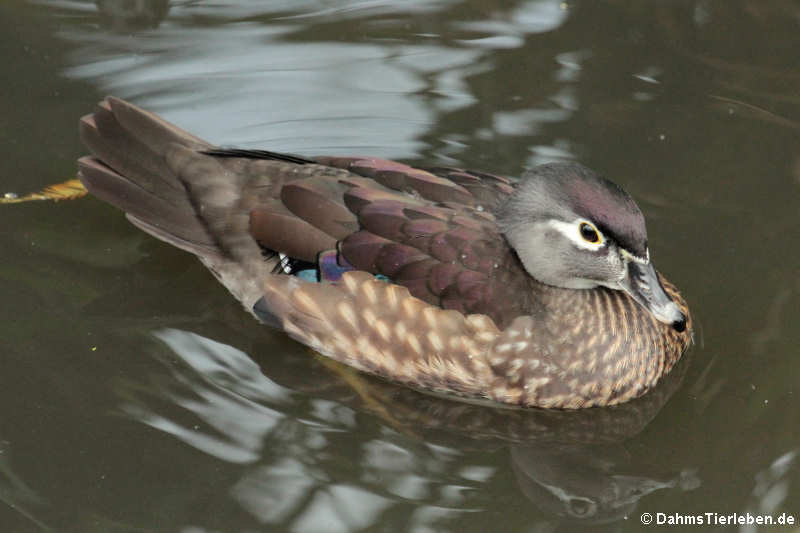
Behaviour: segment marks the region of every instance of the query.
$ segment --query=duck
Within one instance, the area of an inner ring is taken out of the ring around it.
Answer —
[[[521,407],[572,409],[617,405],[643,395],[670,371],[692,342],[692,319],[685,299],[651,262],[644,216],[634,200],[620,186],[576,162],[552,162],[529,169],[518,179],[454,167],[421,168],[375,157],[308,156],[215,146],[120,98],[107,97],[78,122],[80,138],[91,154],[78,159],[78,178],[92,195],[121,209],[133,226],[196,257],[260,323],[279,330],[322,355],[359,370],[422,391]]]

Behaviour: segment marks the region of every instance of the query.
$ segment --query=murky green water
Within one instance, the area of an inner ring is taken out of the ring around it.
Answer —
[[[495,409],[439,400],[333,367],[284,336],[259,327],[192,257],[155,241],[129,226],[120,213],[96,200],[0,207],[0,531],[152,532],[525,531],[698,531],[698,526],[643,526],[641,514],[745,513],[800,516],[800,372],[798,315],[800,286],[800,6],[791,0],[603,1],[464,1],[414,2],[97,0],[13,0],[0,3],[0,51],[3,93],[0,103],[0,191],[26,192],[74,176],[74,160],[84,152],[77,139],[77,119],[108,93],[131,100],[216,143],[315,154],[366,154],[420,162],[461,165],[514,175],[542,161],[576,158],[628,188],[646,212],[653,258],[686,295],[697,319],[696,344],[685,361],[655,393],[618,409],[565,413]],[[799,527],[716,526],[705,530],[780,531]]]

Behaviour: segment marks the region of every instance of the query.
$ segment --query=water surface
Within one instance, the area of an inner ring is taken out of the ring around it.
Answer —
[[[800,513],[798,351],[800,164],[800,72],[797,68],[800,9],[795,2],[746,0],[661,2],[454,1],[424,2],[77,0],[18,1],[0,4],[0,53],[6,74],[0,108],[0,191],[26,192],[75,176],[75,159],[84,153],[77,138],[77,120],[107,93],[126,98],[215,143],[314,154],[366,154],[420,163],[463,166],[517,176],[538,163],[569,158],[595,168],[627,188],[646,213],[654,262],[681,288],[695,315],[697,344],[664,384],[643,399],[618,408],[572,413],[496,409],[433,398],[334,366],[281,334],[260,328],[194,259],[137,231],[115,210],[96,200],[0,206],[0,523],[2,531],[153,532],[522,531],[642,531],[641,513]]]

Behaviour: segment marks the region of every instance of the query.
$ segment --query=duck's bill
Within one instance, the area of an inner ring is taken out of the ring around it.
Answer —
[[[658,278],[656,271],[652,263],[644,263],[629,261],[627,275],[620,283],[621,288],[635,299],[639,303],[652,313],[655,318],[662,322],[671,325],[676,331],[683,332],[686,327],[686,317],[666,293]]]

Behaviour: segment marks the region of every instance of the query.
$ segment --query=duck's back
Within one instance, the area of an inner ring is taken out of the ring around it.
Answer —
[[[152,199],[125,202],[126,193],[106,198],[135,216],[146,208],[146,215],[137,217],[170,233],[184,234],[193,226],[175,216],[192,217],[185,199],[179,197],[183,186],[189,191],[189,203],[203,207],[199,221],[206,234],[192,239],[205,243],[224,243],[247,218],[247,231],[264,250],[270,250],[314,266],[322,252],[334,251],[340,264],[388,278],[394,283],[407,287],[412,295],[434,305],[463,312],[487,314],[501,328],[516,316],[534,311],[537,303],[532,281],[498,229],[493,213],[514,188],[504,177],[441,166],[427,171],[379,158],[303,157],[260,150],[217,149],[161,122],[149,123],[147,113],[119,100],[110,99],[99,106],[95,114],[84,119],[83,139],[93,152],[120,175],[137,179],[153,192]],[[96,164],[83,170],[92,192],[109,179],[99,180]],[[213,208],[233,194],[237,196],[235,209]],[[161,220],[158,215],[165,196],[174,204]],[[229,180],[230,187],[223,187],[220,180]]]
[[[538,304],[532,286],[537,283],[529,277],[498,229],[493,212],[513,189],[505,178],[452,168],[420,169],[381,159],[322,157],[304,162],[272,153],[217,150],[212,154],[232,158],[225,163],[254,177],[245,189],[247,194],[258,196],[257,204],[250,211],[250,231],[262,247],[314,264],[320,252],[335,249],[340,264],[387,278],[392,282],[407,287],[412,295],[434,305],[468,314],[488,314],[500,328],[517,316],[530,312]],[[275,184],[275,175],[285,176],[280,187]]]

